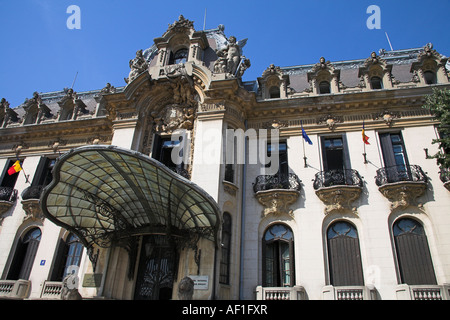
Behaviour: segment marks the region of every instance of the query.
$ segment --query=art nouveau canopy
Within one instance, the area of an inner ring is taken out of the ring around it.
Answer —
[[[74,149],[60,157],[55,166],[53,173],[53,180],[42,193],[40,201],[45,216],[58,225],[77,233],[86,246],[90,247],[94,244],[105,248],[115,241],[141,234],[166,234],[184,241],[189,239],[202,237],[215,241],[220,219],[219,210],[215,201],[202,189],[190,181],[173,172],[157,161],[137,152],[112,146],[88,146]]]

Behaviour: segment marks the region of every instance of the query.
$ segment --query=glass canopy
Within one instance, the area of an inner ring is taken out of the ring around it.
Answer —
[[[220,221],[219,209],[214,199],[194,183],[173,172],[157,161],[137,152],[113,146],[87,146],[74,149],[61,156],[55,165],[53,172],[53,180],[42,192],[40,202],[44,215],[54,223],[78,234],[85,245],[90,248],[94,244],[103,247],[108,247],[115,241],[141,234],[164,234],[178,238],[182,241],[203,237],[215,242]]]

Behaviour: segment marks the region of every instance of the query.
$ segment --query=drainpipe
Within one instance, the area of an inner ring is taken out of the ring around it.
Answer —
[[[246,180],[246,169],[247,165],[245,160],[243,166],[242,185],[241,183],[242,188],[241,193],[242,197],[241,204],[241,230],[240,253],[240,264],[239,287],[239,300],[242,300],[243,294],[243,274],[244,274],[243,270],[244,266],[243,262],[244,250],[244,239],[245,231],[244,233],[245,219],[245,202],[246,196],[245,198]],[[247,138],[244,143],[245,148],[244,152],[246,153],[247,149]],[[245,130],[247,130],[247,119],[244,123],[245,125]],[[244,160],[247,158],[244,155]]]

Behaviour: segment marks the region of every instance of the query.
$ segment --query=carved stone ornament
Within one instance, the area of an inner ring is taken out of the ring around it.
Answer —
[[[258,191],[255,196],[258,200],[264,207],[262,213],[262,217],[272,214],[274,215],[289,214],[293,219],[293,210],[288,207],[297,200],[299,196],[299,192],[294,190],[275,189],[275,190]]]
[[[352,206],[352,202],[359,198],[363,188],[356,186],[333,186],[331,187],[327,187],[316,190],[316,194],[319,198],[325,205],[324,213],[328,214],[332,212],[340,212],[351,211],[356,213],[356,207]]]
[[[136,57],[133,59],[129,61],[130,71],[128,78],[124,78],[125,82],[128,84],[132,82],[139,75],[148,69],[148,63],[145,59],[143,55],[143,51],[139,49],[136,53]]]
[[[195,114],[195,108],[190,106],[184,107],[177,104],[173,104],[166,106],[158,115],[154,115],[155,127],[155,132],[162,132],[171,133],[177,129],[181,129],[192,130],[193,126]]]
[[[269,121],[262,124],[262,127],[265,129],[278,129],[286,127],[288,127],[288,121],[274,119],[271,121]]]
[[[242,55],[242,50],[246,43],[247,39],[236,41],[235,37],[231,36],[228,40],[225,47],[215,50],[218,58],[214,64],[214,73],[227,73],[231,77],[240,77],[244,74],[245,70],[249,68],[251,64],[249,59]]]
[[[22,200],[22,205],[26,215],[23,220],[24,221],[30,219],[34,221],[39,220],[44,220],[44,216],[41,209],[39,199],[29,199],[27,200]]]
[[[342,121],[343,120],[339,117],[328,114],[328,115],[322,117],[318,119],[317,124],[326,124],[330,130],[334,130],[337,123],[341,123]]]
[[[396,183],[388,184],[379,187],[379,191],[391,202],[391,213],[399,209],[404,209],[410,206],[416,206],[422,210],[423,204],[416,202],[416,199],[422,195],[423,195],[427,187],[426,182],[400,182]]]
[[[386,110],[383,111],[377,114],[373,115],[373,119],[376,120],[382,119],[386,124],[387,126],[391,126],[394,119],[400,118],[400,114],[397,112],[393,112]]]

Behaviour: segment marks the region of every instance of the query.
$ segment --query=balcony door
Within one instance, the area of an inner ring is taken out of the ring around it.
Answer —
[[[19,241],[16,249],[14,253],[14,257],[7,278],[9,280],[17,280],[21,279],[28,280],[32,269],[37,251],[41,238],[41,230],[38,228],[33,228],[24,235]]]
[[[324,170],[322,174],[323,182],[323,186],[327,187],[333,185],[342,185],[351,184],[352,178],[350,171],[347,169],[351,169],[350,160],[348,154],[347,145],[345,136],[340,136],[336,137],[322,137],[321,141],[322,143],[322,156],[323,168]]]
[[[262,255],[263,286],[268,287],[287,287],[294,286],[295,282],[294,271],[294,242],[292,230],[287,226],[283,224],[275,224],[268,228],[265,233],[263,238]]]
[[[411,174],[409,168],[409,164],[403,140],[401,133],[381,133],[380,136],[380,140],[384,163],[386,169],[386,173],[388,182],[406,181],[410,180]]]

